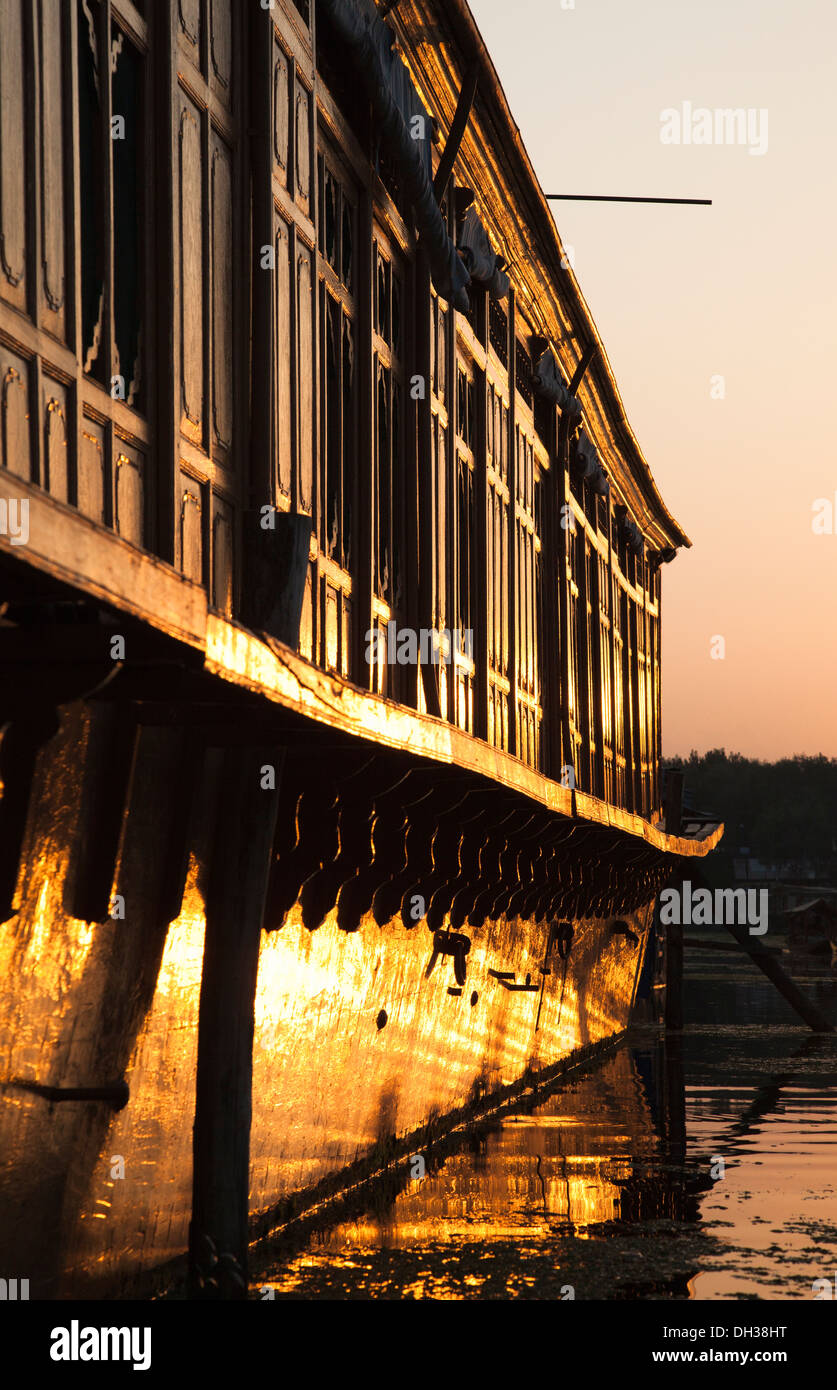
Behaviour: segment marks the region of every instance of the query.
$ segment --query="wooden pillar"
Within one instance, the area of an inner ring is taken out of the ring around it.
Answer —
[[[595,737],[594,711],[590,707],[592,647],[592,637],[588,615],[588,539],[586,514],[582,508],[582,521],[575,520],[576,530],[576,583],[579,590],[575,639],[577,657],[576,730],[581,730],[582,740],[580,744],[569,744],[571,751],[569,761],[581,763],[576,768],[575,779],[578,786],[591,795],[595,790],[595,769],[592,747]],[[567,462],[567,504],[571,501],[571,486]],[[571,638],[568,631],[567,642]]]
[[[677,1032],[683,1031],[683,929],[680,923],[671,923],[666,926],[666,980],[665,1003],[665,1025],[667,1030]]]
[[[218,810],[206,899],[206,932],[200,1000],[196,1094],[193,1139],[193,1206],[190,1233],[190,1285],[194,1297],[246,1298],[247,1288],[250,1135],[254,1009],[262,921],[274,838],[283,754],[268,748],[229,747],[224,750],[218,792]],[[275,768],[274,788],[263,786],[267,766]]]
[[[619,766],[616,691],[616,673],[617,669],[616,656],[615,630],[617,621],[618,587],[614,571],[614,544],[615,518],[610,493],[605,498],[607,513],[607,540],[609,632],[608,657],[610,672],[611,761],[611,791],[608,799],[615,805],[624,805],[624,798],[619,795]]]
[[[679,1036],[670,1034],[665,1037],[662,1053],[664,1061],[664,1091],[665,1097],[664,1124],[667,1143],[667,1160],[675,1164],[683,1164],[687,1155],[687,1138],[685,1092],[685,1080],[682,1041]]]
[[[667,1031],[682,1032],[684,1021],[683,996],[683,923],[679,920],[665,925],[665,1026]],[[683,881],[682,869],[679,869],[665,886],[675,889],[682,899]],[[658,899],[656,922],[660,924]]]
[[[357,461],[350,465],[356,472],[356,493],[350,500],[356,518],[355,530],[358,559],[352,599],[354,632],[353,672],[350,677],[365,690],[372,690],[374,683],[374,668],[367,660],[367,633],[377,627],[373,603],[375,591],[375,524],[379,502],[377,433],[375,427],[377,416],[375,396],[376,384],[373,371],[373,349],[374,297],[377,292],[375,258],[373,253],[374,221],[372,189],[365,187],[360,196],[358,206],[358,223],[359,243],[356,255],[357,274],[356,359]],[[379,524],[390,528],[390,518],[378,518]],[[347,468],[344,460],[343,471],[344,484],[348,490]]]
[[[475,528],[471,600],[474,605],[472,620],[474,624],[474,734],[488,741],[489,678],[488,644],[489,618],[489,585],[494,582],[488,572],[487,549],[488,508],[489,492],[487,478],[487,410],[488,388],[486,371],[477,369],[475,383],[476,430],[474,492]],[[482,321],[485,326],[482,343],[486,350],[486,367],[488,359],[488,328],[490,312],[487,293],[472,286],[472,297],[482,294]]]
[[[550,411],[549,449],[551,466],[544,485],[545,498],[542,544],[545,554],[539,616],[544,717],[543,770],[553,780],[559,780],[564,761],[575,764],[574,750],[563,757],[563,747],[572,748],[569,730],[569,662],[567,554],[567,529],[560,524],[563,518],[561,508],[566,503],[565,482],[562,453],[559,447],[560,431],[557,425],[557,411],[554,406]],[[558,604],[558,626],[552,627],[555,599]]]
[[[683,790],[684,786],[684,773],[681,768],[669,767],[666,772],[665,823],[666,835],[679,836],[681,831]]]
[[[425,397],[416,402],[418,518],[417,536],[419,571],[418,593],[419,627],[430,629],[435,625],[434,599],[436,562],[433,477],[432,460],[434,422],[432,412],[431,335],[437,331],[431,312],[432,300],[429,260],[420,247],[416,254],[415,283],[415,340],[416,346],[415,369],[425,382]],[[425,707],[428,713],[437,717],[442,715],[438,686],[433,665],[422,662],[419,667]]]
[[[507,483],[509,493],[507,550],[508,560],[507,574],[502,578],[505,585],[508,620],[508,669],[509,691],[508,731],[508,752],[517,756],[519,743],[517,726],[518,714],[518,607],[519,587],[517,569],[518,526],[516,513],[518,489],[516,383],[516,355],[517,351],[515,290],[511,286],[508,293],[508,374],[509,408],[507,447],[508,468]]]

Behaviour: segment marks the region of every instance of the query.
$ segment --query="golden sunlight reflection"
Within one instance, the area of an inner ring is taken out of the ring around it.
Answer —
[[[191,1125],[183,1123],[182,1099],[193,1096],[197,1055],[197,1018],[205,927],[204,904],[198,885],[198,866],[191,860],[180,914],[168,929],[151,1007],[142,1023],[126,1073],[131,1095],[130,1106],[112,1117],[81,1211],[76,1253],[80,1267],[97,1266],[97,1272],[118,1276],[123,1265],[128,1268],[132,1257],[122,1244],[126,1226],[135,1232],[134,1240],[154,1262],[173,1257],[187,1240],[191,1185]]]
[[[466,990],[454,990],[453,964],[444,956],[431,966],[432,938],[425,925],[408,930],[397,920],[383,931],[368,914],[354,933],[340,930],[334,909],[315,932],[304,927],[297,905],[279,930],[262,935],[255,1009],[251,1159],[251,1205],[262,1214],[282,1195],[312,1187],[329,1173],[365,1157],[378,1145],[405,1135],[462,1104],[462,1098],[499,1092],[531,1067],[546,1068],[573,1050],[612,1034],[627,1014],[634,975],[609,942],[602,946],[600,925],[581,924],[571,965],[544,977],[544,988],[527,995],[503,990],[495,970],[513,965],[520,978],[538,977],[542,948],[504,919],[474,935],[468,958]],[[578,973],[592,982],[580,992]]]
[[[282,1294],[303,1298],[322,1284],[334,1290],[333,1296],[454,1298],[484,1296],[501,1268],[503,1284],[525,1296],[543,1277],[535,1268],[562,1239],[595,1240],[622,1220],[623,1193],[642,1181],[649,1162],[659,1158],[660,1141],[629,1053],[623,1049],[575,1084],[557,1092],[528,1113],[511,1113],[466,1139],[434,1169],[412,1180],[407,1160],[395,1195],[372,1195],[356,1218],[317,1232],[303,1251],[265,1281]]]

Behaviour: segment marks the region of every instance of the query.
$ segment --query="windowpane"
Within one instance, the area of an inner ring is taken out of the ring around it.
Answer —
[[[143,81],[143,60],[125,35],[113,24],[111,33],[112,107],[111,147],[113,152],[114,277],[113,295],[115,337],[113,371],[124,379],[125,400],[130,404],[141,405],[142,297],[143,293],[141,221],[144,208],[143,152],[146,144],[142,95]]]
[[[101,13],[96,5],[78,0],[78,50],[80,205],[81,227],[80,245],[81,267],[82,352],[84,370],[102,382],[106,379],[101,342],[104,308],[104,193],[106,182],[102,161],[102,108],[98,54],[98,21]]]

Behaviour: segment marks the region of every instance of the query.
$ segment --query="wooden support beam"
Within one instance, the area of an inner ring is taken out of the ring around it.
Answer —
[[[69,915],[87,922],[104,922],[108,919],[124,817],[129,800],[137,745],[138,730],[132,707],[125,701],[95,706],[86,765],[79,834],[74,849],[74,872],[67,885],[66,905]]]
[[[775,955],[753,941],[746,929],[736,924],[725,923],[726,928],[741,948],[754,962],[762,972],[774,985],[789,1005],[815,1033],[835,1033],[835,1028],[820,1010],[802,992],[784,969]]]
[[[447,142],[433,182],[433,189],[437,202],[441,204],[459,151],[476,94],[478,79],[478,68],[475,63],[465,74],[450,129]]]
[[[431,322],[431,282],[429,261],[420,247],[416,255],[415,286],[415,321],[416,367],[426,384],[425,396],[416,407],[418,450],[418,524],[419,563],[418,603],[421,628],[434,628],[433,594],[434,590],[434,542],[433,493],[431,468],[433,424],[431,406],[431,334],[436,331]],[[442,714],[438,687],[433,666],[423,661],[420,665],[421,687],[427,712],[438,719]]]
[[[36,760],[41,746],[57,732],[59,722],[56,710],[51,707],[35,707],[27,718],[12,720],[0,730],[0,923],[6,921],[15,911],[14,901],[21,856],[29,809],[30,797]]]
[[[587,644],[579,651],[579,689],[575,691],[577,704],[583,708],[585,714],[582,723],[587,745],[583,750],[585,764],[583,770],[577,768],[578,755],[570,726],[569,693],[572,676],[570,669],[571,638],[569,629],[571,617],[568,564],[569,529],[563,516],[557,531],[560,643],[560,725],[555,737],[561,748],[566,765],[572,766],[575,785],[580,784],[579,775],[581,770],[585,789],[591,792],[593,770],[589,752],[591,734],[590,713],[587,709],[587,662],[591,659]],[[556,478],[555,489],[560,507],[571,505],[569,446],[570,429],[578,417],[567,406],[562,409],[556,432],[555,461]],[[587,585],[585,540],[583,528],[579,528],[578,544],[581,554],[578,570],[579,604],[582,613],[586,613]],[[596,343],[591,343],[582,353],[568,388],[568,394],[574,397],[596,352]],[[576,722],[580,712],[576,707]],[[556,777],[554,767],[550,776]]]
[[[262,923],[276,820],[284,752],[265,747],[223,750],[218,795],[218,812],[206,903],[206,933],[200,1000],[196,1094],[193,1140],[193,1206],[190,1233],[190,1285],[195,1298],[246,1298],[249,1200],[249,1162],[254,1011]],[[275,789],[265,788],[262,770],[267,764],[275,767]]]

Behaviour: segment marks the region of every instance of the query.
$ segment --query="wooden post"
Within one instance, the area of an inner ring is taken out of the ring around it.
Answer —
[[[589,792],[589,782],[580,777],[570,725],[569,701],[571,680],[570,583],[568,551],[570,514],[562,509],[570,506],[568,483],[566,409],[556,430],[555,423],[556,411],[552,409],[552,424],[555,440],[553,485],[551,490],[554,503],[547,508],[548,533],[550,563],[546,571],[551,584],[557,585],[558,611],[558,641],[555,655],[548,649],[546,660],[551,677],[548,693],[551,698],[551,708],[559,714],[549,722],[548,738],[549,760],[546,773],[554,780],[560,780],[562,766],[573,766],[573,782]],[[575,691],[577,722],[579,693]],[[550,613],[551,605],[546,604],[546,612]]]
[[[683,927],[681,922],[670,922],[664,925],[660,924],[659,899],[655,909],[658,928],[664,931],[665,943],[665,1006],[664,1023],[667,1031],[676,1032],[682,1031],[684,1023],[683,998],[683,962],[684,958],[683,935]],[[678,870],[668,881],[666,888],[673,888],[682,896],[683,878],[682,870]]]
[[[475,531],[471,575],[471,595],[474,644],[474,734],[488,742],[489,677],[488,643],[489,621],[489,601],[487,533],[488,525],[487,430],[488,377],[486,371],[476,371],[475,377],[476,440],[473,446],[475,459],[474,486]],[[469,292],[476,307],[476,322],[483,325],[482,345],[486,348],[486,362],[489,336],[489,309],[487,292],[472,285]],[[475,576],[486,576],[486,582],[477,582]]]
[[[15,912],[14,900],[27,821],[37,755],[41,746],[57,732],[59,721],[56,708],[49,706],[33,706],[29,718],[11,718],[0,734],[0,785],[4,789],[0,798],[0,924],[9,919]]]
[[[680,1032],[683,1026],[683,924],[679,921],[668,923],[665,928],[666,955],[665,1026],[668,1031]],[[677,836],[681,831],[684,772],[680,769],[669,767],[666,771],[665,828],[667,834]],[[681,872],[672,883],[681,892],[683,879]]]
[[[429,629],[435,627],[434,597],[436,557],[434,546],[435,524],[433,513],[432,450],[433,422],[431,400],[432,393],[431,370],[431,335],[436,332],[431,316],[432,295],[429,261],[420,247],[416,255],[415,285],[415,321],[416,367],[426,384],[425,398],[416,404],[418,492],[418,526],[417,530],[419,571],[418,600],[421,627]],[[442,715],[439,692],[434,666],[422,661],[419,668],[426,711],[439,719]]]
[[[683,929],[680,923],[671,923],[666,926],[666,981],[665,1004],[665,1025],[667,1030],[677,1032],[683,1031]]]
[[[516,381],[517,344],[515,291],[512,285],[508,293],[508,382],[509,400],[507,454],[508,463],[507,484],[509,493],[507,551],[510,561],[502,582],[507,586],[506,609],[508,616],[508,672],[509,688],[508,741],[507,752],[518,756],[519,744],[517,727],[518,715],[518,678],[519,674],[518,651],[518,601],[519,595],[517,565],[514,558],[517,554],[517,507],[518,485]]]
[[[682,822],[682,805],[684,778],[683,769],[670,767],[666,771],[665,820],[665,830],[668,835],[679,836]]]
[[[683,1055],[681,1037],[666,1035],[662,1049],[665,1104],[664,1115],[665,1134],[667,1142],[667,1160],[675,1164],[683,1164],[687,1154],[687,1136]]]
[[[193,1297],[246,1298],[249,1200],[249,1165],[254,1009],[262,921],[274,838],[283,754],[274,749],[233,747],[224,749],[218,796],[218,811],[206,901],[206,932],[200,1000],[196,1094],[193,1140],[193,1206],[190,1233],[190,1283]],[[263,786],[267,766],[275,768],[273,788]]]
[[[453,120],[451,124],[447,142],[433,182],[433,192],[439,204],[444,199],[447,187],[466,128],[476,94],[478,82],[478,67],[475,62],[465,73]]]

